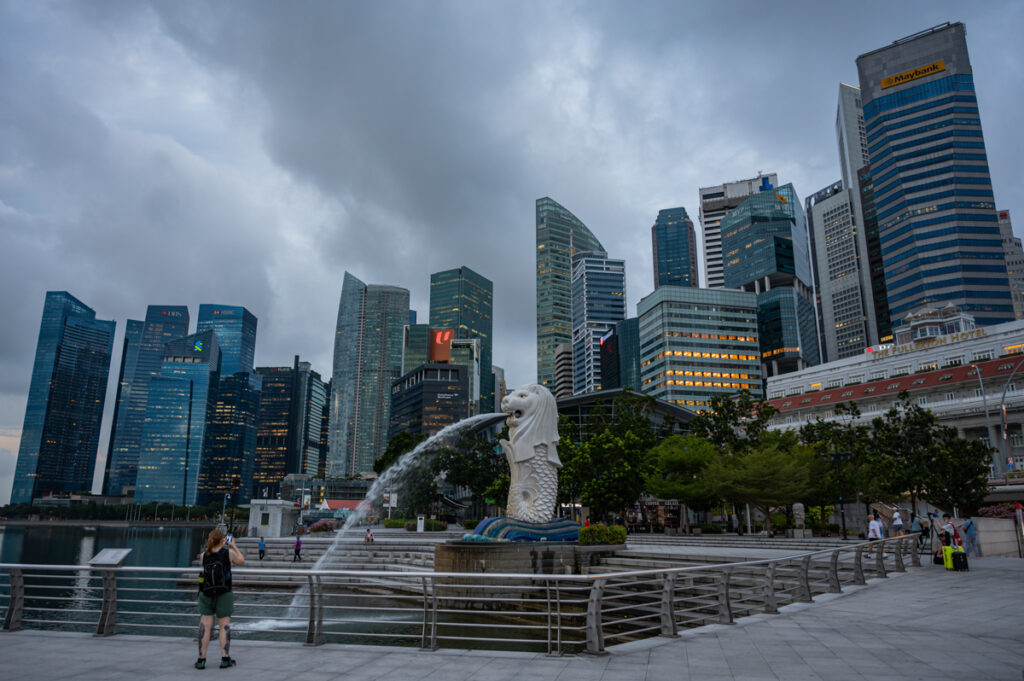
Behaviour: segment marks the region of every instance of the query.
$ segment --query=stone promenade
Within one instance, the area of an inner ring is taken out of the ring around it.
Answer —
[[[229,676],[250,681],[324,681],[328,680],[435,681],[688,681],[766,680],[881,681],[898,680],[1019,681],[1024,669],[1024,560],[1004,558],[973,559],[970,573],[951,573],[931,564],[860,587],[848,587],[842,595],[817,596],[814,603],[787,606],[777,615],[760,615],[739,620],[734,626],[717,625],[687,631],[678,639],[659,638],[610,648],[608,656],[552,657],[534,654],[452,650],[425,652],[410,649],[333,645],[310,649],[296,644],[236,641],[231,649],[240,666],[227,670],[217,669],[216,644],[211,644],[212,669],[194,671],[195,643],[183,638],[124,636],[98,639],[82,634],[30,631],[0,634],[0,678],[22,681],[69,679],[92,680],[171,680]]]

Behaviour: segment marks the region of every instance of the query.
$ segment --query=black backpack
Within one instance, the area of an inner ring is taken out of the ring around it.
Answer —
[[[204,551],[202,562],[202,572],[199,578],[199,586],[202,593],[209,597],[215,597],[230,591],[230,567],[225,565],[221,552],[211,554]]]

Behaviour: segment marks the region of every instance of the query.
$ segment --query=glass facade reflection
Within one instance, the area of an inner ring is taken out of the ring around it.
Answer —
[[[199,474],[205,441],[206,425],[212,418],[216,402],[221,356],[216,336],[212,329],[166,343],[161,373],[151,380],[141,441],[135,499],[136,503],[161,502],[193,505],[197,503]]]
[[[188,334],[189,316],[188,306],[148,306],[145,321],[128,320],[123,349],[115,409],[108,448],[107,466],[103,488],[106,494],[123,494],[135,488],[140,444],[143,429],[150,380],[161,373],[165,344]]]
[[[209,423],[206,427],[204,449],[200,465],[197,500],[200,505],[222,500],[229,493],[234,504],[250,502],[253,483],[254,463],[261,384],[261,377],[255,373],[243,371],[220,379]]]
[[[254,365],[254,355],[257,327],[257,318],[245,307],[209,304],[202,304],[199,308],[197,332],[212,330],[216,333],[222,356],[221,376],[229,376],[242,371],[252,372]]]
[[[556,346],[563,343],[572,344],[572,297],[571,290],[572,256],[575,251],[605,251],[604,247],[583,222],[554,200],[544,196],[536,201],[536,305],[537,327],[537,382],[551,389],[555,387]]]
[[[11,495],[11,503],[30,503],[32,499],[48,493],[82,492],[91,490],[116,322],[96,319],[93,310],[68,293],[51,291],[46,294]]]
[[[573,394],[581,394],[601,389],[600,339],[619,321],[625,318],[625,261],[608,258],[605,252],[578,251],[573,256],[573,266],[571,284],[573,334],[572,338]]]
[[[698,272],[696,239],[694,225],[683,206],[660,210],[651,231],[652,239],[655,288],[664,285],[698,287]]]
[[[467,367],[459,364],[424,364],[395,381],[391,389],[392,407],[389,440],[402,431],[417,435],[433,435],[445,427],[468,417],[470,412]]]

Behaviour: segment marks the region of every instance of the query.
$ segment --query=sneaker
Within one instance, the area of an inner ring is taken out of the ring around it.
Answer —
[[[200,670],[205,669],[206,659],[204,658],[198,658],[194,665],[195,668]]]
[[[236,661],[229,657],[222,657],[220,665],[220,668],[227,668],[236,665]]]

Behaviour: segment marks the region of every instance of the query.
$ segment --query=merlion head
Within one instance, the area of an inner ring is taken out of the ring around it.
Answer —
[[[510,429],[510,439],[514,445],[520,440],[536,444],[545,443],[555,443],[559,440],[557,404],[554,397],[547,388],[536,384],[529,384],[516,389],[504,397],[501,403],[502,411],[509,415],[506,422]]]

